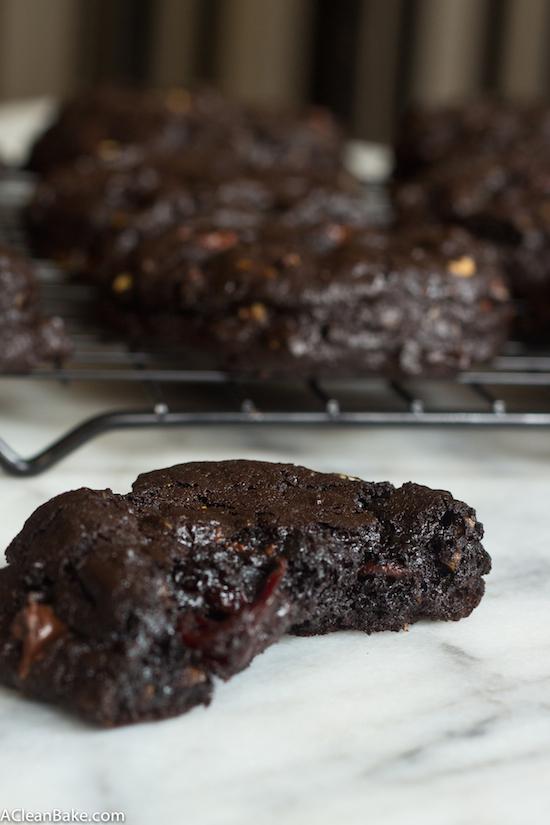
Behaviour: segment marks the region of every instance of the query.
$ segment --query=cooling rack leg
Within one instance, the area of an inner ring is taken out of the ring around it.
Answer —
[[[218,414],[208,414],[181,412],[167,412],[165,405],[156,405],[154,409],[140,410],[112,411],[89,418],[69,431],[64,435],[30,458],[24,458],[0,437],[0,468],[12,476],[27,477],[37,475],[45,471],[86,443],[98,436],[114,430],[158,427],[191,426],[199,424],[206,425],[215,425],[223,422]],[[225,423],[240,423],[241,415],[227,417]]]
[[[143,427],[158,426],[165,423],[158,412],[152,411],[132,410],[134,411],[120,411],[101,414],[86,420],[69,431],[64,435],[30,458],[25,458],[16,452],[13,448],[0,438],[0,467],[8,474],[21,477],[28,477],[40,474],[83,445],[97,436],[113,430]]]
[[[29,475],[28,467],[29,462],[21,457],[2,439],[0,439],[0,465],[5,472],[12,475]]]

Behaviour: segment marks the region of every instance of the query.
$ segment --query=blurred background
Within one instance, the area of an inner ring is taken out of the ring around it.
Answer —
[[[108,80],[163,86],[206,80],[241,98],[292,104],[308,101],[328,105],[342,117],[355,135],[379,142],[391,139],[397,114],[409,100],[436,102],[488,91],[517,96],[539,96],[547,93],[550,79],[550,0],[0,0],[0,99],[66,94],[91,83]]]

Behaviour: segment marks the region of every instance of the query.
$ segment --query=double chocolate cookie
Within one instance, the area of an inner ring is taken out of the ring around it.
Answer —
[[[188,222],[134,248],[126,258],[108,261],[100,273],[105,308],[112,320],[134,337],[209,354],[214,366],[235,371],[271,375],[402,373],[412,375],[446,375],[494,357],[506,336],[510,311],[508,292],[495,251],[462,230],[433,229],[396,231],[363,228],[327,218],[331,200],[324,198],[325,220],[318,224],[316,210],[297,208],[277,222],[272,222],[251,233],[205,225],[194,227]]]
[[[109,161],[121,160],[127,150],[174,152],[188,146],[208,129],[222,129],[223,125],[234,121],[238,111],[224,98],[212,90],[203,90],[193,93],[179,88],[156,92],[106,86],[90,89],[64,102],[47,130],[39,136],[32,148],[27,167],[42,175],[81,157],[94,157]]]
[[[341,166],[342,135],[335,121],[327,111],[313,107],[297,113],[281,112],[253,108],[235,103],[209,88],[192,91],[180,88],[161,91],[108,87],[90,90],[66,102],[47,131],[39,137],[32,149],[28,163],[29,169],[43,174],[80,157],[93,157],[111,161],[123,159],[125,152],[179,154],[198,148],[215,158],[218,153],[226,154],[230,150],[233,155],[258,169],[272,168],[297,170],[327,168],[333,169]]]
[[[133,247],[142,239],[155,237],[164,229],[192,218],[201,217],[223,228],[255,226],[264,220],[299,205],[301,209],[335,212],[335,208],[325,209],[324,198],[315,197],[320,188],[333,199],[346,200],[346,193],[355,194],[350,202],[366,221],[364,199],[357,194],[358,184],[342,170],[311,170],[307,174],[285,170],[259,170],[236,158],[231,150],[213,156],[194,149],[177,158],[154,155],[144,157],[138,152],[127,152],[122,159],[109,162],[98,159],[83,159],[57,170],[40,181],[25,214],[33,246],[39,254],[56,259],[73,270],[93,270],[103,257],[116,255]],[[288,220],[299,219],[291,213]]]
[[[550,339],[550,145],[524,141],[520,146],[504,151],[470,157],[462,156],[433,168],[419,180],[405,184],[397,189],[396,205],[403,221],[433,220],[462,225],[477,236],[495,244],[500,251],[503,269],[509,281],[512,293],[517,302],[516,332],[524,340],[549,343]]]
[[[60,495],[36,510],[7,550],[8,566],[0,571],[0,679],[29,696],[62,705],[97,723],[113,725],[171,716],[210,701],[215,677],[230,678],[285,633],[314,634],[349,628],[365,631],[399,630],[422,618],[454,620],[467,616],[480,601],[491,560],[481,545],[482,529],[472,509],[447,493],[408,483],[397,489],[388,483],[370,483],[342,475],[322,474],[292,465],[242,461],[185,464],[140,476],[127,495],[82,489]]]
[[[395,177],[399,179],[411,178],[435,166],[447,163],[457,156],[473,158],[481,154],[488,154],[521,147],[524,140],[536,141],[541,145],[550,145],[550,108],[545,102],[521,102],[487,98],[442,106],[414,106],[406,111],[399,125],[395,149]]]
[[[70,346],[61,318],[45,318],[40,311],[36,280],[30,264],[23,256],[4,246],[0,246],[0,372],[16,373],[26,371],[44,362],[60,360],[70,352]]]

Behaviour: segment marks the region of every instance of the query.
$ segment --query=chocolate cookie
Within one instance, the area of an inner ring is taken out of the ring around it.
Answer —
[[[168,227],[194,217],[201,217],[223,228],[255,225],[271,215],[276,215],[297,205],[329,214],[336,212],[337,203],[327,208],[318,194],[320,188],[339,201],[342,214],[353,208],[357,214],[354,220],[367,219],[363,196],[346,197],[359,187],[352,178],[341,170],[333,172],[318,170],[305,174],[287,171],[255,170],[231,154],[217,153],[214,158],[197,150],[176,158],[151,155],[145,158],[138,152],[127,152],[123,158],[110,162],[94,159],[80,160],[49,175],[40,182],[25,213],[26,221],[34,249],[41,255],[55,258],[71,269],[92,269],[103,257],[128,251],[142,239],[155,236]],[[290,213],[288,220],[304,220]]]
[[[487,98],[444,106],[412,106],[404,115],[398,128],[395,150],[395,177],[399,179],[410,178],[430,168],[447,162],[456,156],[473,157],[482,153],[489,153],[519,146],[525,140],[535,140],[542,145],[550,146],[550,107],[542,102],[528,103]]]
[[[454,161],[434,168],[420,179],[398,189],[396,201],[401,218],[417,222],[421,213],[428,219],[461,224],[479,237],[495,243],[500,248],[503,267],[509,279],[513,296],[518,300],[516,331],[524,339],[546,342],[550,341],[550,148],[526,141],[519,146],[509,150],[471,157],[456,157]]]
[[[96,159],[83,159],[55,171],[39,182],[24,215],[32,246],[37,254],[56,259],[61,265],[74,271],[84,270],[90,267],[98,256],[100,247],[110,239],[124,234],[139,235],[146,230],[152,233],[175,220],[181,220],[195,214],[197,209],[196,198],[185,181],[178,181],[142,158],[140,154],[127,152],[123,158],[111,163]]]
[[[81,157],[94,157],[109,161],[121,160],[126,150],[173,152],[189,146],[198,136],[196,132],[211,124],[219,124],[218,129],[236,117],[236,108],[212,90],[202,90],[194,93],[178,88],[158,92],[116,87],[97,87],[81,93],[63,104],[48,129],[39,136],[31,150],[27,166],[33,171],[43,174]]]
[[[510,314],[509,296],[494,250],[461,230],[433,229],[398,232],[381,229],[366,230],[337,222],[299,223],[297,209],[289,226],[284,220],[262,226],[252,239],[236,231],[220,231],[213,227],[192,231],[189,225],[175,228],[151,242],[138,245],[126,259],[102,270],[104,302],[111,317],[134,336],[211,354],[215,366],[236,371],[269,374],[394,373],[444,375],[494,357],[505,338]],[[331,202],[325,197],[325,210]]]
[[[257,169],[282,168],[297,170],[341,167],[342,135],[332,116],[323,109],[312,108],[298,113],[276,112],[239,105],[208,89],[193,91],[178,88],[161,91],[114,88],[99,88],[80,95],[64,104],[53,123],[34,145],[28,163],[29,169],[44,174],[79,157],[97,157],[109,160],[122,159],[126,151],[135,151],[176,154],[199,148],[215,159],[216,154],[229,152]]]
[[[0,246],[0,372],[16,373],[26,371],[44,362],[60,360],[70,352],[70,346],[61,318],[44,318],[40,312],[36,281],[30,263],[22,256],[4,246]]]
[[[248,665],[252,658],[289,631],[304,635],[350,628],[365,631],[398,630],[421,618],[455,620],[467,616],[480,601],[491,560],[481,545],[482,529],[473,510],[447,493],[408,483],[397,489],[388,483],[371,483],[341,475],[322,474],[291,465],[244,461],[189,463],[140,476],[127,495],[82,489],[60,495],[36,510],[7,550],[8,566],[0,571],[0,679],[31,697],[58,703],[101,725],[113,725],[171,716],[210,701],[215,677],[227,679]]]

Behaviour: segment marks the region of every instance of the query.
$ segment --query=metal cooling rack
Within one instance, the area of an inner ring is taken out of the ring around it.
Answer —
[[[143,406],[108,410],[83,421],[30,458],[24,458],[0,438],[0,466],[10,474],[24,476],[39,474],[94,437],[112,430],[153,427],[246,425],[413,426],[550,427],[550,354],[527,352],[511,343],[505,353],[486,368],[462,372],[450,381],[420,379],[393,381],[377,378],[332,381],[315,379],[290,382],[235,377],[222,372],[194,368],[172,352],[133,352],[122,342],[106,338],[104,332],[93,325],[86,313],[93,296],[89,288],[70,279],[49,263],[37,262],[45,310],[65,317],[76,350],[64,366],[42,367],[21,376],[0,375],[0,381],[10,379],[57,382],[75,388],[85,382],[101,385],[101,396],[109,385],[131,385],[144,393]],[[0,240],[25,250],[25,241],[19,221],[20,208],[28,196],[31,181],[19,173],[0,186]],[[379,193],[373,191],[373,209],[379,208]]]

